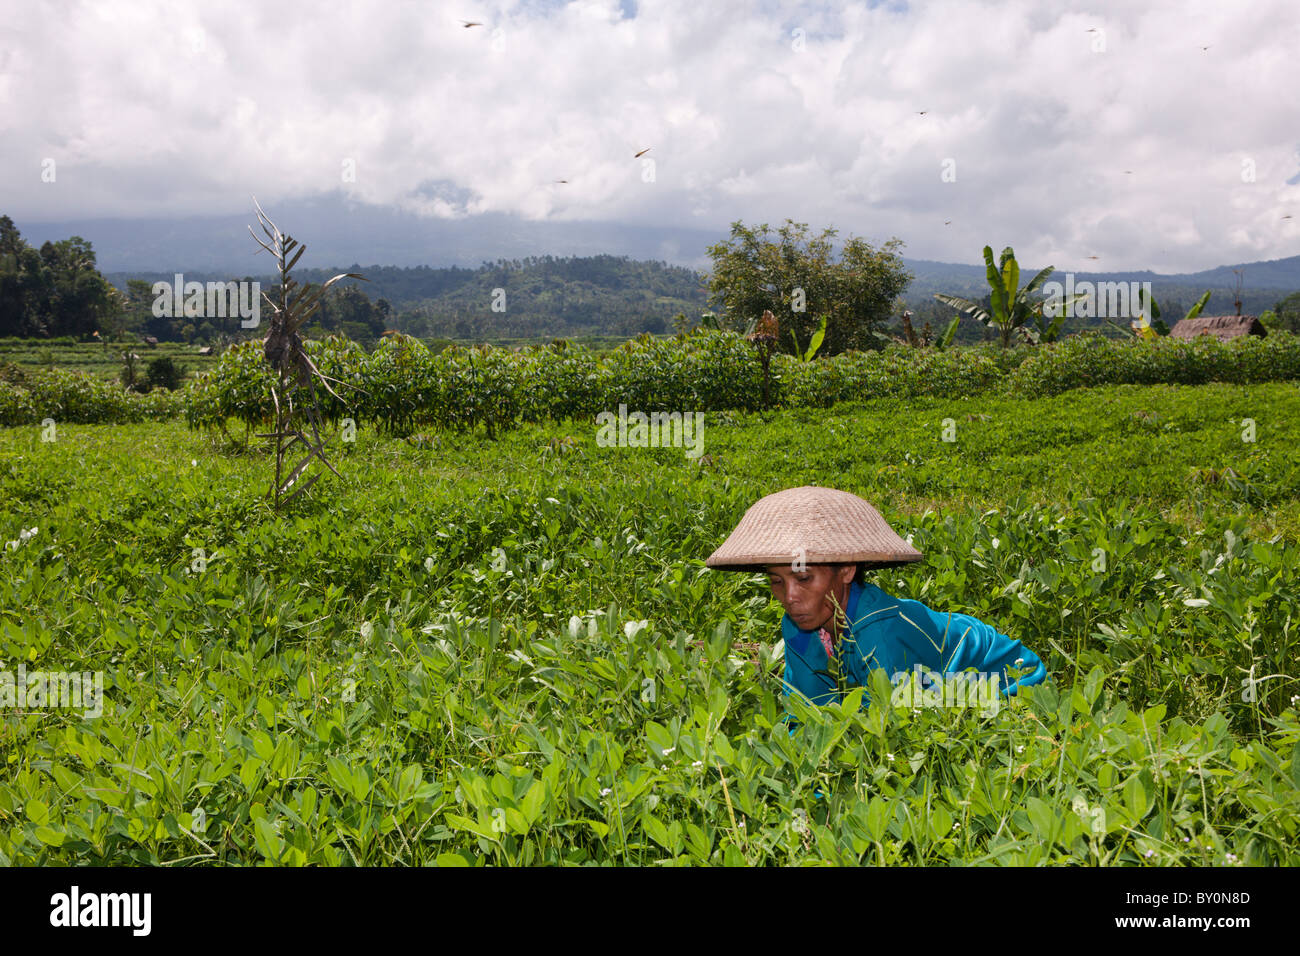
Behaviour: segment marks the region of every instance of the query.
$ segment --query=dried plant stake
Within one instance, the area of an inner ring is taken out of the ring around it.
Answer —
[[[316,381],[334,397],[339,398],[305,351],[300,331],[319,306],[320,295],[335,282],[345,278],[367,279],[360,274],[346,273],[335,276],[315,289],[309,283],[294,294],[298,283],[290,277],[290,272],[305,250],[305,246],[283,232],[273,223],[255,200],[259,222],[268,240],[264,242],[248,227],[253,239],[275,258],[279,275],[279,302],[262,293],[272,310],[270,328],[264,343],[264,358],[278,376],[271,392],[277,415],[274,432],[256,436],[276,439],[276,474],[266,497],[273,497],[276,511],[318,480],[319,474],[298,482],[314,458],[318,459],[338,477],[338,473],[326,458],[320,436],[320,417]],[[308,454],[286,475],[286,458],[295,444],[301,442]],[[311,439],[305,433],[304,420],[311,428]]]

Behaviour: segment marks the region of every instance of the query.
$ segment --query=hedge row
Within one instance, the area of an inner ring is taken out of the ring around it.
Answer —
[[[1194,385],[1216,382],[1243,384],[1300,379],[1300,337],[1284,332],[1272,332],[1266,337],[1246,336],[1224,342],[1207,335],[1184,341],[1164,336],[1150,342],[1108,340],[1098,334],[1081,334],[1039,347],[1032,356],[1008,374],[1003,387],[1012,393],[1028,397],[1052,396],[1073,388],[1112,384],[1171,384]]]
[[[146,394],[128,392],[120,384],[107,382],[78,371],[22,368],[11,364],[0,369],[0,427],[38,424],[48,418],[60,423],[93,424],[130,423],[171,419],[181,414],[183,407],[182,395],[157,388]]]
[[[387,335],[372,354],[341,335],[307,343],[308,351],[336,393],[320,392],[323,414],[330,422],[349,416],[395,435],[421,428],[506,428],[520,422],[588,418],[623,404],[631,411],[754,410],[763,406],[763,370],[755,347],[734,333],[700,329],[687,336],[663,340],[644,335],[603,356],[564,341],[522,349],[448,347],[436,354],[408,335]],[[1244,384],[1300,379],[1300,337],[1281,333],[1222,342],[1205,336],[1194,340],[1113,340],[1093,331],[1055,343],[1005,351],[987,346],[940,351],[891,346],[881,352],[852,352],[804,364],[789,355],[772,356],[767,391],[772,405],[824,407],[840,401],[925,395],[964,397],[992,388],[1029,398],[1054,395],[1072,388],[1114,384],[1198,384],[1215,381]],[[72,371],[29,371],[0,378],[0,425],[34,424],[47,417],[62,422],[101,423],[163,419],[182,413],[193,428],[223,428],[230,417],[259,426],[272,420],[271,378],[258,341],[249,341],[227,350],[210,371],[199,374],[180,396],[160,391],[140,396]]]
[[[586,418],[622,405],[641,411],[756,409],[763,405],[763,372],[756,348],[736,334],[699,329],[688,336],[665,340],[644,336],[602,356],[564,342],[518,350],[450,347],[435,354],[410,336],[388,335],[371,355],[341,336],[308,343],[310,354],[348,404],[323,394],[326,419],[350,416],[398,435],[426,426],[464,429],[479,425],[502,429],[518,422]],[[1261,382],[1300,378],[1300,338],[1284,334],[1222,342],[1206,337],[1193,341],[1110,340],[1099,333],[1086,333],[1049,345],[1004,351],[993,346],[942,351],[891,347],[881,352],[852,352],[806,364],[786,355],[772,356],[768,394],[773,405],[815,406],[887,396],[935,395],[960,397],[998,388],[1028,397],[1056,394],[1069,388],[1125,383]],[[197,378],[187,394],[186,415],[192,427],[214,427],[233,417],[256,425],[269,421],[274,411],[269,395],[270,376],[255,342],[227,351],[215,369]]]

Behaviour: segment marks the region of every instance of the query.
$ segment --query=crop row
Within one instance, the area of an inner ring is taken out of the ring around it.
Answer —
[[[392,333],[371,353],[341,335],[307,343],[308,352],[331,385],[318,393],[324,418],[335,423],[347,416],[398,436],[426,427],[466,430],[483,425],[490,433],[522,423],[587,418],[622,405],[643,412],[757,410],[767,404],[788,407],[824,407],[842,401],[925,395],[965,398],[991,389],[1028,398],[1056,395],[1069,389],[1114,384],[1252,384],[1300,378],[1300,338],[1282,334],[1223,343],[1205,336],[1196,340],[1116,341],[1091,332],[1032,349],[1004,350],[973,348],[939,351],[889,348],[881,352],[851,352],[807,363],[786,355],[773,355],[766,383],[756,347],[734,333],[701,330],[668,340],[643,336],[603,355],[564,341],[522,349],[450,347],[435,353],[412,337]],[[228,418],[260,426],[274,417],[273,373],[265,364],[259,342],[248,341],[226,351],[212,370],[199,375],[181,395],[135,396],[71,372],[26,372],[22,382],[0,380],[0,425],[34,424],[46,418],[75,423],[129,422],[183,416],[192,428],[224,429]]]

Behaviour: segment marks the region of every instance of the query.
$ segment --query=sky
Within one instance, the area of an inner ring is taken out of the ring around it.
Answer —
[[[898,236],[908,258],[975,263],[985,245],[1063,269],[1180,272],[1300,254],[1300,7],[1294,0],[1055,2],[801,3],[748,0],[579,0],[568,2],[261,0],[35,2],[8,4],[0,30],[0,212],[20,221],[231,215],[289,200],[341,194],[351,202],[458,220],[491,211],[550,221],[584,220],[717,230],[723,240],[734,221],[777,227],[788,218],[879,244]]]

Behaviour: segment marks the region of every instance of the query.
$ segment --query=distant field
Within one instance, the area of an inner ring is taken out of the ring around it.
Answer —
[[[211,369],[217,360],[217,354],[203,356],[198,354],[200,346],[176,342],[161,342],[155,347],[139,344],[129,346],[125,343],[103,345],[95,343],[60,344],[33,340],[0,339],[0,365],[10,361],[20,366],[60,368],[84,372],[102,380],[116,381],[123,364],[121,357],[128,347],[141,358],[140,371],[152,359],[168,355],[186,367],[188,381],[194,374]],[[628,339],[621,336],[587,336],[568,340],[599,353],[615,349]],[[538,338],[497,338],[485,340],[489,344],[502,347],[516,347],[550,343],[552,337]],[[433,347],[448,341],[444,339],[426,339],[426,343]],[[450,340],[465,347],[482,343],[476,341]]]
[[[216,355],[202,356],[198,354],[199,346],[180,343],[161,343],[155,347],[139,344],[118,343],[105,345],[93,343],[78,343],[74,345],[44,343],[39,340],[10,340],[0,340],[0,364],[11,362],[20,366],[59,368],[84,372],[102,380],[116,381],[123,364],[121,356],[128,348],[140,357],[137,370],[142,373],[147,363],[155,358],[169,356],[186,367],[187,379],[196,373],[210,369],[216,361]]]

